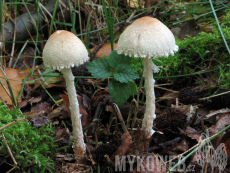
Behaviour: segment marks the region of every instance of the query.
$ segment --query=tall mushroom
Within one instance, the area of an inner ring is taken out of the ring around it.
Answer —
[[[153,124],[153,120],[156,118],[155,111],[155,102],[154,85],[155,81],[153,78],[153,72],[159,72],[159,68],[152,62],[152,58],[167,57],[170,55],[174,56],[174,52],[177,52],[179,48],[175,43],[175,39],[171,31],[161,22],[158,19],[150,17],[142,17],[133,22],[121,35],[118,41],[118,44],[116,50],[118,54],[124,54],[130,56],[144,58],[144,68],[143,75],[145,78],[146,100],[146,108],[144,118],[142,122],[142,129],[144,133],[146,139],[150,138],[154,132],[152,128]]]
[[[79,38],[72,33],[64,30],[58,30],[50,36],[43,50],[43,60],[46,67],[61,71],[65,79],[67,88],[70,106],[69,106],[71,113],[74,141],[74,149],[75,157],[78,163],[82,163],[85,158],[85,154],[86,148],[83,137],[82,125],[81,124],[80,114],[76,91],[74,84],[74,77],[71,70],[71,67],[80,65],[89,60],[88,53],[86,48]]]

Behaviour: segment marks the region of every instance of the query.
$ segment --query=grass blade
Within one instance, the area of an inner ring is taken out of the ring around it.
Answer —
[[[56,1],[53,14],[51,21],[50,29],[49,33],[49,37],[52,33],[53,25],[56,13],[58,7],[59,1],[60,0],[56,0]]]
[[[230,50],[225,38],[222,31],[221,27],[220,27],[216,13],[211,0],[209,0],[212,10],[212,11],[214,15],[219,29],[224,42],[229,53],[230,55]]]

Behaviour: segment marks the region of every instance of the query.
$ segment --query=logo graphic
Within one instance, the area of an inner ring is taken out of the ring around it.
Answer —
[[[218,146],[216,150],[214,148],[210,140],[209,139],[205,145],[204,143],[204,139],[207,139],[207,136],[204,134],[202,134],[199,141],[199,146],[201,146],[197,151],[194,159],[198,162],[196,163],[202,167],[202,171],[200,172],[205,172],[206,164],[208,164],[209,163],[212,169],[211,173],[213,173],[214,168],[217,167],[219,168],[219,172],[221,172],[221,170],[224,170],[227,164],[228,157],[226,153],[227,153],[226,150],[225,145],[222,143]]]
[[[181,154],[179,157],[175,155],[165,155],[163,156],[151,154],[141,155],[143,156],[133,155],[125,155],[121,156],[117,155],[115,157],[115,172],[124,172],[128,170],[132,172],[135,166],[137,171],[143,171],[143,172],[147,171],[153,172],[162,171],[164,172],[170,169],[178,162],[184,158]],[[222,143],[217,147],[216,151],[214,148],[211,142],[205,134],[201,134],[201,136],[199,140],[199,148],[196,152],[194,158],[198,165],[202,167],[201,173],[205,172],[207,168],[208,163],[211,167],[211,171],[208,172],[213,173],[215,167],[218,167],[220,172],[226,168],[228,158],[225,146],[226,145]],[[195,173],[195,166],[194,164],[187,167],[183,160],[174,171],[186,172],[187,171],[193,172]],[[176,161],[173,159],[177,158],[178,160]]]

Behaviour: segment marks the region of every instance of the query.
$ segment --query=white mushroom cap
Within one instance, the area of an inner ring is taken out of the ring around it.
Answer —
[[[149,58],[168,57],[170,53],[173,57],[175,51],[176,52],[177,52],[179,48],[175,43],[175,39],[174,36],[167,26],[166,26],[161,22],[158,19],[150,17],[143,17],[139,19],[138,19],[131,24],[121,35],[118,41],[118,44],[116,50],[118,54],[125,54],[125,55],[143,58]]]
[[[65,68],[69,68],[74,66],[78,66],[89,60],[88,53],[88,52],[85,46],[79,38],[71,32],[63,30],[59,30],[55,32],[49,37],[49,38],[43,50],[43,60],[46,67],[61,71],[61,70]]]

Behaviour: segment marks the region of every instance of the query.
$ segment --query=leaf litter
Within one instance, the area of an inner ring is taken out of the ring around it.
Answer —
[[[193,146],[197,144],[201,145],[203,140],[215,134],[226,126],[230,124],[230,117],[227,107],[229,104],[229,94],[214,97],[210,103],[203,99],[207,94],[208,87],[204,85],[202,89],[195,87],[175,86],[172,88],[180,92],[171,92],[169,87],[165,87],[169,91],[164,91],[156,87],[157,102],[156,111],[157,117],[154,128],[156,132],[149,140],[144,140],[141,128],[141,123],[143,118],[145,107],[144,103],[145,89],[141,89],[139,96],[133,95],[128,98],[128,102],[119,106],[120,112],[126,124],[130,109],[134,110],[134,107],[130,104],[133,99],[140,99],[140,103],[137,110],[136,122],[133,129],[128,128],[128,133],[124,132],[120,121],[113,107],[113,99],[117,97],[109,95],[109,91],[114,87],[107,88],[115,81],[108,79],[113,72],[111,68],[107,68],[109,63],[104,58],[111,53],[111,46],[105,43],[96,55],[99,63],[99,68],[103,68],[108,74],[95,72],[93,73],[101,75],[103,79],[75,79],[80,109],[81,117],[85,140],[87,147],[88,162],[85,165],[75,164],[72,148],[73,137],[71,133],[72,129],[71,118],[71,114],[69,108],[68,96],[66,92],[63,78],[59,76],[60,74],[53,71],[48,72],[53,77],[47,77],[39,78],[40,83],[34,79],[38,76],[30,76],[23,90],[22,100],[19,100],[19,106],[25,115],[31,114],[30,120],[33,126],[38,127],[52,122],[54,125],[53,129],[55,133],[54,142],[60,149],[56,155],[55,165],[60,172],[91,172],[91,168],[96,171],[100,167],[101,172],[105,172],[114,171],[116,164],[124,162],[127,166],[127,172],[155,172],[159,173],[167,172],[169,165],[167,155],[178,156],[186,152]],[[214,159],[203,154],[202,149],[206,151],[209,146],[214,153],[219,154],[227,153],[228,158],[230,158],[230,132],[226,131],[207,144],[191,157],[186,164],[187,170],[192,166],[196,172],[205,171],[203,165],[207,163],[207,159]],[[19,94],[23,80],[29,74],[32,69],[26,68],[24,61],[31,67],[33,61],[26,56],[26,54],[34,55],[34,51],[32,47],[28,47],[25,51],[16,68],[24,67],[20,70],[6,68],[6,74],[9,79],[14,79],[16,83],[11,85],[15,99]],[[179,37],[183,38],[187,35],[197,35],[197,24],[194,20],[183,25],[179,33]],[[72,70],[75,76],[90,76],[91,74],[86,67],[87,63],[77,68],[75,66]],[[214,171],[218,172],[220,170],[209,163],[208,162],[207,167],[208,172]],[[41,68],[33,74],[40,75],[47,72],[45,69]],[[12,105],[11,99],[7,95],[3,95],[3,100]],[[212,81],[212,87],[218,85],[207,77],[207,80]],[[133,160],[133,167],[130,167],[130,160]],[[126,89],[123,95],[127,94],[130,91]],[[229,90],[219,90],[220,93],[224,92]],[[125,64],[117,69],[125,68]],[[136,84],[139,84],[139,79],[136,79]],[[1,87],[1,93],[5,91]],[[208,132],[208,136],[202,135]],[[124,78],[122,82],[128,80]],[[115,160],[118,155],[119,160]],[[94,51],[96,47],[90,50]],[[35,63],[40,65],[39,61]],[[176,163],[179,159],[174,160]]]

